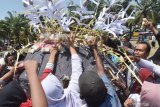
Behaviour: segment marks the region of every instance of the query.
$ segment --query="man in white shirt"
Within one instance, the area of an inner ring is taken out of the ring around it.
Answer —
[[[82,73],[82,61],[80,57],[78,55],[74,47],[74,41],[73,37],[70,37],[69,40],[69,47],[71,55],[72,70],[71,79],[67,88],[65,90],[62,85],[56,76],[55,76],[51,73],[45,78],[43,79],[41,83],[43,88],[45,92],[49,107],[87,107],[87,105],[85,101],[81,99],[80,98],[80,93],[79,95],[80,89],[79,91],[78,81],[79,77]],[[47,66],[51,66],[47,69],[53,70],[55,55],[51,55],[49,59],[49,63],[47,63]]]

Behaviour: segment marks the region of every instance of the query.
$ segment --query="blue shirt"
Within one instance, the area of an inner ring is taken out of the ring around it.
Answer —
[[[112,85],[110,81],[106,75],[107,74],[102,74],[104,75],[100,75],[100,77],[103,81],[108,91],[107,90],[108,95],[107,93],[105,101],[101,104],[101,106],[99,107],[122,107],[118,97],[116,93],[115,89]]]

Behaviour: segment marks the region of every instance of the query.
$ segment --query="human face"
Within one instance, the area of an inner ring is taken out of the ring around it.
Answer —
[[[10,56],[7,58],[8,64],[9,66],[13,66],[15,62],[15,57],[14,56]]]
[[[135,56],[139,56],[141,58],[146,59],[148,56],[148,54],[146,50],[147,50],[147,45],[145,44],[137,44],[137,46],[135,48],[134,52]]]

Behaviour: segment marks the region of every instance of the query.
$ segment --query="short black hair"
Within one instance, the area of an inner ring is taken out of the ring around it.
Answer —
[[[85,99],[86,102],[89,107],[99,107],[105,100],[107,93],[107,88],[106,88],[104,83],[103,81],[96,72],[91,70],[92,71],[89,71],[83,72],[79,78],[79,83],[80,93],[80,97],[81,99]]]
[[[137,43],[140,44],[145,44],[147,47],[146,51],[149,55],[151,48],[151,47],[148,42],[144,41],[140,41],[140,42]]]
[[[12,56],[16,57],[16,52],[14,51],[12,51],[8,53],[7,54],[4,59],[4,60],[7,65],[8,61],[8,57]]]

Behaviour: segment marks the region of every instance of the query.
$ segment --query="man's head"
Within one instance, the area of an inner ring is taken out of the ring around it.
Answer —
[[[4,59],[6,64],[9,66],[13,66],[16,60],[14,53],[8,53],[5,57]]]
[[[96,72],[90,71],[86,71],[88,72],[85,72],[80,76],[79,81],[80,92],[80,96],[83,100],[84,98],[86,102],[87,102],[88,106],[92,106],[96,107],[101,105],[105,100],[105,98],[107,94],[107,90],[102,80],[98,75]]]
[[[149,54],[151,49],[150,45],[146,42],[139,42],[135,48],[134,52],[135,56],[139,56],[141,58],[146,59],[147,58]]]

